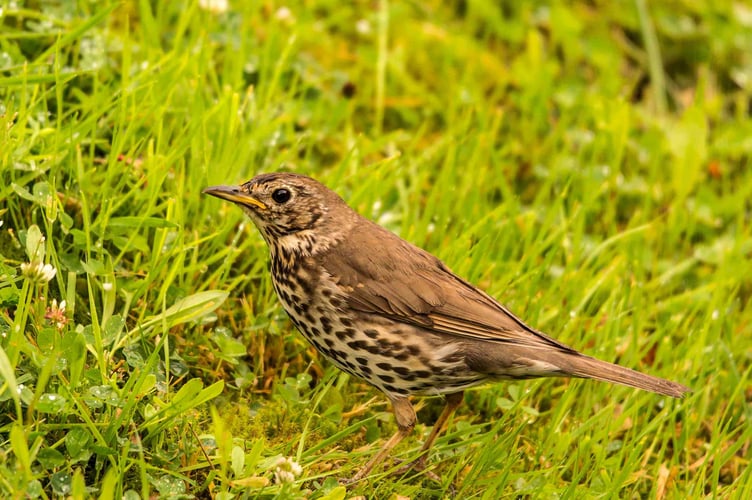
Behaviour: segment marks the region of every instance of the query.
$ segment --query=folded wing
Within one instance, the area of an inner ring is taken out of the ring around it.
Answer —
[[[490,296],[454,274],[437,258],[374,224],[367,231],[365,225],[355,229],[348,240],[331,248],[322,265],[331,275],[338,277],[349,307],[362,312],[385,316],[393,320],[443,333],[471,339],[513,343],[530,347],[553,348],[574,353],[573,349],[530,327]],[[382,246],[395,254],[358,251],[365,246]],[[374,242],[374,234],[380,237]],[[386,245],[384,239],[392,240]]]

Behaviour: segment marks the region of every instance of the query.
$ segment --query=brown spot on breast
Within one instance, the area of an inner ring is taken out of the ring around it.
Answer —
[[[331,334],[332,330],[332,325],[331,321],[327,316],[323,315],[320,317],[320,321],[323,329],[325,333],[330,334]]]
[[[357,335],[355,329],[351,328],[347,328],[345,329],[337,332],[336,335],[340,337],[349,338],[353,338]]]
[[[377,339],[375,338],[379,337],[379,333],[377,330],[371,329],[365,329],[363,332],[366,336],[372,339]]]
[[[365,349],[369,347],[367,342],[362,340],[355,340],[357,341],[353,341],[347,342],[347,346],[354,350],[361,350]]]

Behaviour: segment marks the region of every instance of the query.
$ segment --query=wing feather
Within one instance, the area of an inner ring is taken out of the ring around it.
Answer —
[[[392,320],[446,334],[471,339],[513,343],[519,345],[576,352],[571,348],[528,326],[489,295],[457,276],[437,258],[403,240],[377,225],[369,223],[354,229],[347,240],[330,248],[322,264],[330,275],[337,278],[349,307],[359,311],[387,317]],[[379,247],[394,252],[362,252],[363,247]],[[373,241],[375,234],[380,241]]]

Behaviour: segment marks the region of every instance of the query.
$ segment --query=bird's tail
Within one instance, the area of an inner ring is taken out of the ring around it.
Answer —
[[[584,355],[562,354],[559,360],[553,361],[563,372],[574,377],[589,378],[637,388],[672,397],[679,398],[692,390],[687,387],[678,383],[649,375],[627,368]]]

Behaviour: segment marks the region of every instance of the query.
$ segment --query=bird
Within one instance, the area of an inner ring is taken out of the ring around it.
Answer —
[[[383,392],[391,403],[397,430],[347,482],[354,483],[367,477],[415,427],[417,417],[410,397],[444,395],[446,404],[415,459],[399,470],[425,470],[428,453],[457,407],[463,402],[465,390],[487,382],[555,376],[593,379],[628,386],[679,399],[691,390],[686,386],[588,356],[530,326],[488,294],[451,271],[440,259],[355,212],[339,195],[311,177],[291,172],[263,173],[238,186],[221,185],[204,188],[203,193],[237,204],[251,218],[269,248],[272,286],[292,322],[312,346],[339,369],[361,379]]]

